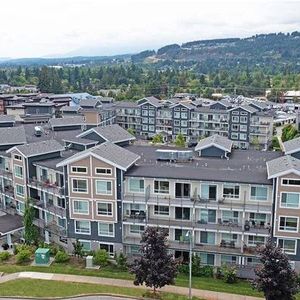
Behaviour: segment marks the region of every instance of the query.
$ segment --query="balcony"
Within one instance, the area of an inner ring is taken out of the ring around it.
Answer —
[[[64,218],[65,216],[66,218],[66,209],[62,207],[56,205],[52,202],[44,202],[43,200],[39,199],[31,198],[32,202],[32,203],[35,207],[40,208],[47,212],[57,215]]]
[[[13,176],[12,172],[6,169],[0,168],[0,176],[1,176],[9,180],[12,180]]]
[[[3,187],[4,186],[0,186],[0,192],[11,198],[14,198],[14,187],[10,185],[6,185]]]
[[[56,235],[61,236],[66,236],[67,234],[66,229],[60,226],[55,222],[57,221],[51,221],[47,222],[43,219],[38,218],[34,218],[33,223],[35,225],[40,228],[48,231]]]
[[[49,193],[51,193],[60,196],[64,196],[64,188],[57,185],[59,184],[55,183],[51,183],[49,180],[49,179],[42,180],[40,181],[35,178],[30,178],[28,181],[28,186],[30,187],[39,189],[47,191]]]

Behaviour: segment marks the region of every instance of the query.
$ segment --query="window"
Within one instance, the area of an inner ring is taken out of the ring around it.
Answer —
[[[266,214],[262,213],[250,213],[250,221],[255,221],[253,222],[258,223],[262,225],[262,224],[266,222],[267,216]]]
[[[148,111],[146,110],[142,110],[142,116],[148,116]]]
[[[79,241],[82,245],[83,246],[83,250],[89,252],[87,251],[91,251],[91,242],[89,241],[79,240]]]
[[[154,117],[155,115],[155,111],[154,110],[150,110],[149,112],[149,116],[150,116]]]
[[[296,254],[296,244],[297,246],[296,240],[282,239],[278,239],[278,244],[282,249],[285,253],[290,254]]]
[[[231,139],[236,140],[238,139],[238,133],[231,133]]]
[[[144,192],[144,180],[142,179],[138,179],[130,178],[129,181],[129,191],[132,192],[140,192],[138,193]]]
[[[14,159],[17,160],[22,161],[22,157],[21,156],[16,154],[15,156],[14,154]]]
[[[158,193],[167,194],[169,193],[169,182],[167,181],[159,181],[155,180],[154,183],[154,193]]]
[[[98,222],[98,235],[101,236],[106,236],[113,237],[114,235],[114,224],[112,223],[102,223]]]
[[[180,112],[174,112],[174,118],[175,118],[179,119],[180,117]]]
[[[280,217],[279,220],[279,230],[282,231],[288,231],[297,232],[298,230],[298,219],[295,217]]]
[[[221,255],[221,265],[226,264],[237,264],[238,261],[236,256],[226,255]]]
[[[189,239],[188,234],[188,230],[180,229],[175,229],[175,241],[179,241],[181,242],[188,241]]]
[[[163,206],[155,205],[154,208],[154,215],[169,215],[169,206]]]
[[[300,194],[298,193],[292,193],[282,192],[281,195],[281,207],[292,208],[299,208]]]
[[[232,124],[232,131],[239,131],[239,125],[235,124]]]
[[[214,254],[203,253],[199,253],[199,255],[201,259],[201,264],[214,266],[214,258],[215,258]]]
[[[189,198],[190,196],[190,184],[184,183],[176,183],[175,186],[175,197],[178,198]]]
[[[24,186],[23,186],[16,184],[16,195],[20,197],[24,197]]]
[[[154,132],[155,130],[154,126],[153,125],[149,125],[149,131]]]
[[[200,223],[204,224],[211,223],[216,223],[216,210],[206,209],[201,209],[200,214]]]
[[[200,234],[200,243],[212,245],[215,245],[215,233],[213,232],[209,232],[201,231]]]
[[[268,197],[268,191],[267,187],[255,186],[251,186],[251,200],[254,200],[267,201]]]
[[[292,185],[299,186],[300,184],[300,180],[294,179],[282,179],[282,185]]]
[[[233,242],[235,242],[236,243],[238,238],[237,234],[226,233],[222,233],[222,240],[223,240],[228,243]]]
[[[87,180],[81,179],[72,179],[72,190],[73,192],[82,193],[87,193]]]
[[[82,234],[90,234],[91,230],[90,226],[90,222],[88,221],[81,221],[75,220],[75,233]]]
[[[263,245],[265,242],[265,238],[260,236],[249,235],[248,238],[248,245],[251,246]]]
[[[79,173],[86,174],[87,172],[87,168],[85,167],[76,166],[72,166],[71,169],[73,173]]]
[[[246,132],[247,130],[247,126],[245,125],[240,125],[240,131]],[[243,118],[242,116],[241,118]]]
[[[181,115],[182,120],[183,119],[187,119],[188,117],[188,116],[187,112],[182,112]]]
[[[78,214],[89,214],[89,202],[85,200],[73,200],[73,213]]]
[[[137,234],[141,234],[143,233],[145,228],[143,227],[145,226],[135,225],[130,225],[130,233]]]
[[[233,211],[229,210],[231,211],[222,211],[222,221],[228,222],[232,222],[236,224],[238,223],[239,219],[239,212],[237,211]]]
[[[14,168],[15,177],[20,178],[22,179],[23,177],[23,168],[21,166],[15,165]]]
[[[247,123],[248,119],[246,116],[241,116],[240,118],[240,122],[243,123]]]
[[[112,216],[112,205],[111,203],[97,202],[97,214],[99,215],[108,216]]]
[[[112,173],[112,169],[108,168],[96,168],[96,174],[101,175],[111,175]]]
[[[96,180],[96,194],[108,195],[112,195],[112,182],[110,181],[106,181]]]
[[[143,131],[148,131],[148,126],[147,125],[143,125],[142,127]]]
[[[217,186],[215,185],[205,184],[201,184],[201,196],[200,194],[201,199],[208,200],[216,200],[217,194]]]
[[[175,219],[185,220],[189,220],[190,218],[190,208],[182,207],[175,207]]]
[[[113,257],[114,255],[114,245],[112,244],[106,244],[100,243],[99,245],[100,249],[102,249],[106,250],[106,251],[109,255],[109,256]]]
[[[239,198],[239,186],[237,185],[229,185],[225,184],[223,187],[223,197],[232,198]]]
[[[232,116],[232,122],[237,123],[239,122],[239,117],[237,116]]]
[[[142,118],[142,123],[147,124],[148,122],[148,118],[144,118],[146,117]]]
[[[58,217],[58,225],[63,228],[65,229],[66,227],[66,219],[64,218]]]
[[[243,133],[240,133],[239,136],[240,136],[240,140],[247,140],[247,135]]]
[[[21,202],[17,201],[16,202],[16,209],[19,213],[23,214],[25,211],[25,204]]]

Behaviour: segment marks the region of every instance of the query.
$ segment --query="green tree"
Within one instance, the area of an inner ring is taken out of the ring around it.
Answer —
[[[177,147],[185,147],[185,140],[184,136],[180,133],[176,136],[176,138],[174,142]]]
[[[83,248],[83,244],[78,240],[76,240],[76,241],[72,243],[73,247],[73,253],[75,256],[76,257],[83,257],[84,252]]]
[[[291,124],[287,124],[289,125],[284,126],[282,130],[282,134],[281,138],[283,142],[291,140],[297,137],[298,136],[298,132],[295,126]]]
[[[32,244],[37,243],[38,239],[38,232],[37,227],[33,224],[34,216],[34,209],[32,205],[32,202],[30,198],[28,198],[25,202],[25,207],[23,219],[24,229],[24,235],[25,243],[28,244]]]
[[[152,139],[152,141],[154,144],[163,143],[163,136],[160,134],[156,134]]]
[[[46,93],[51,91],[51,77],[49,71],[49,67],[48,69],[45,65],[40,71],[38,79],[38,87],[41,92],[45,92]]]

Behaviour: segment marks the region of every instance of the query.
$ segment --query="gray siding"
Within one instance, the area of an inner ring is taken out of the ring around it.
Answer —
[[[225,151],[214,146],[212,146],[210,147],[205,149],[201,151],[201,156],[204,157],[224,157],[225,155]]]

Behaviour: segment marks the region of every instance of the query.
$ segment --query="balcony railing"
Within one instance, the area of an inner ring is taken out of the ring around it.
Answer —
[[[4,169],[0,168],[0,176],[4,177],[11,180],[13,177],[13,175],[11,171]]]
[[[40,228],[48,231],[56,235],[61,236],[66,236],[67,234],[66,229],[60,226],[55,222],[57,221],[51,221],[47,222],[43,219],[38,218],[34,218],[33,222],[34,224],[35,225]]]
[[[47,179],[40,181],[35,178],[30,178],[28,181],[28,185],[30,185],[33,187],[34,187],[45,190],[50,193],[56,194],[60,196],[64,196],[64,187],[60,187],[57,183],[52,183]]]
[[[31,198],[33,205],[44,210],[59,216],[61,217],[65,217],[66,215],[66,209],[62,207],[56,205],[52,202],[47,202],[49,201],[44,202],[44,201],[40,199],[36,199],[31,197]]]

